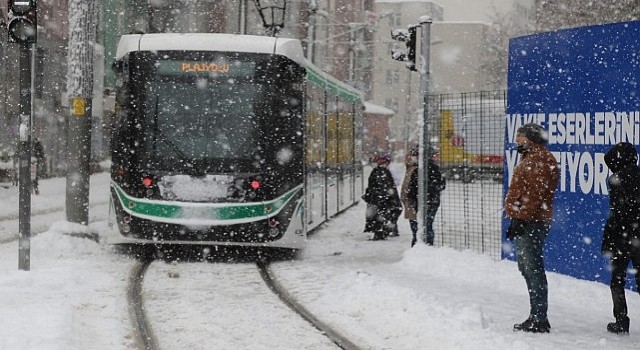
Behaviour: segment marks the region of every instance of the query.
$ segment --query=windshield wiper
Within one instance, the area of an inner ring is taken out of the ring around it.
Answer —
[[[157,158],[157,152],[156,143],[158,139],[168,145],[178,156],[180,160],[186,165],[191,168],[190,174],[195,175],[204,175],[204,172],[197,168],[192,159],[186,156],[187,155],[165,135],[164,132],[159,129],[158,124],[158,106],[159,96],[156,96],[154,116],[154,125],[153,129],[154,133],[154,154]]]

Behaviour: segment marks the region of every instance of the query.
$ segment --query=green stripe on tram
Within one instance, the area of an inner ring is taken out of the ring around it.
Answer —
[[[255,203],[240,205],[232,205],[222,206],[218,204],[195,206],[181,205],[177,202],[173,202],[152,200],[142,200],[128,195],[118,185],[113,184],[115,191],[126,211],[130,211],[134,215],[155,217],[169,219],[192,219],[197,218],[205,220],[209,219],[220,220],[231,220],[254,219],[271,215],[280,211],[302,188],[302,186],[298,186],[276,199],[266,202]]]
[[[356,102],[361,100],[361,96],[357,93],[340,86],[334,82],[324,77],[319,73],[312,68],[307,66],[307,80],[319,86],[323,89],[337,96],[345,99],[349,101]]]

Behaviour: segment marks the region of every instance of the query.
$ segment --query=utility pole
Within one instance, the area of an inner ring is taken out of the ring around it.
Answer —
[[[31,174],[32,134],[33,125],[32,110],[32,58],[33,54],[32,45],[27,43],[22,43],[20,47],[20,102],[19,106],[20,112],[19,141],[19,201],[19,260],[18,264],[19,270],[30,271],[30,246],[31,228],[30,224],[31,210],[31,195],[32,187]]]
[[[418,71],[420,74],[420,88],[422,96],[423,122],[421,133],[421,139],[420,156],[421,164],[418,169],[419,185],[419,189],[418,201],[422,204],[419,210],[422,216],[422,226],[423,232],[422,236],[426,240],[427,235],[428,207],[427,197],[428,191],[429,160],[432,155],[430,151],[430,132],[429,111],[428,107],[429,97],[430,63],[430,29],[432,22],[431,16],[421,16],[419,19],[420,25],[410,25],[405,29],[396,29],[391,32],[392,39],[406,43],[406,49],[402,50],[393,48],[391,54],[393,59],[405,62],[406,68],[412,71]],[[420,27],[422,33],[421,54],[422,58],[417,65],[416,60],[417,28]]]
[[[348,83],[352,86],[354,86],[355,68],[355,51],[356,35],[356,31],[361,24],[357,23],[349,23],[349,62]]]
[[[18,270],[30,271],[30,246],[31,228],[30,224],[31,208],[31,192],[32,188],[31,177],[31,157],[33,120],[32,115],[32,95],[33,85],[32,66],[34,62],[33,48],[37,40],[37,0],[8,0],[8,42],[20,44],[20,57],[19,61],[20,71],[19,76],[20,90],[19,110],[20,114],[19,121],[19,144],[18,148],[19,156],[19,255]]]
[[[238,16],[238,33],[243,35],[246,34],[247,24],[247,14],[248,10],[247,5],[247,0],[239,0],[238,3],[239,3]]]
[[[88,221],[90,176],[91,138],[91,127],[94,62],[94,47],[96,39],[97,19],[97,0],[69,0],[69,33],[68,56],[67,91],[69,98],[70,114],[68,118],[68,132],[67,136],[68,154],[66,185],[66,198],[65,202],[67,221],[87,225]]]
[[[316,32],[316,23],[317,19],[316,19],[318,8],[316,0],[309,0],[309,18],[307,32],[307,51],[306,55],[308,60],[312,63],[314,63],[314,59]]]
[[[429,121],[429,93],[430,71],[430,28],[433,20],[428,16],[423,16],[419,18],[422,35],[422,42],[421,46],[422,52],[422,58],[418,70],[420,74],[420,85],[422,97],[423,120],[422,133],[422,144],[420,158],[422,164],[419,168],[418,177],[423,180],[419,184],[419,203],[423,203],[420,210],[422,214],[422,221],[423,237],[426,243],[427,234],[428,208],[427,196],[428,190],[429,159],[432,155],[430,151],[430,139],[431,135],[430,130],[431,124]]]
[[[405,151],[405,155],[409,154],[409,139],[414,125],[411,123],[414,119],[413,110],[411,107],[412,81],[411,77],[412,75],[411,71],[407,71],[407,89],[405,95],[405,109],[404,132],[404,138],[405,142],[404,147]]]

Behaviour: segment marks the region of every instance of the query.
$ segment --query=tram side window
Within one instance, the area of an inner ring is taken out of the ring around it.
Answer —
[[[307,165],[313,168],[317,168],[322,164],[324,157],[325,144],[324,135],[324,110],[323,105],[324,95],[324,91],[314,84],[307,84],[307,104],[306,102],[307,109],[306,111],[307,133],[306,151],[307,155]]]
[[[112,147],[112,160],[114,164],[119,164],[123,165],[125,154],[122,153],[127,152],[130,148],[132,137],[129,125],[131,122],[129,114],[131,109],[131,95],[129,81],[129,72],[126,58],[115,63],[113,69],[116,75],[116,94],[115,117],[113,121],[111,142],[118,147]]]
[[[354,158],[357,166],[361,166],[364,158],[362,151],[363,129],[363,114],[362,109],[360,103],[353,103],[352,107],[354,119],[354,131],[353,135],[354,139]]]
[[[338,123],[339,111],[338,106],[337,99],[335,95],[328,94],[327,99],[327,163],[329,167],[333,168],[337,167],[338,161],[338,145],[339,147],[338,138]]]
[[[353,160],[353,116],[350,102],[346,101],[339,101],[339,108],[339,162],[343,167],[352,164]]]

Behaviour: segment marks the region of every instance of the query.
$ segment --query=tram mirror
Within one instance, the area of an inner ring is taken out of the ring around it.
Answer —
[[[115,73],[122,73],[124,69],[124,61],[120,61],[122,60],[113,62],[112,67],[112,71]]]

